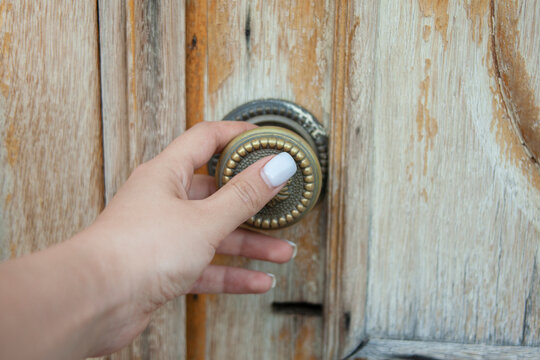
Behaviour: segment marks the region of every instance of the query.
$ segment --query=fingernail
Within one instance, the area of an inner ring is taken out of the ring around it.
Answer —
[[[293,242],[288,240],[284,240],[287,241],[293,248],[293,253],[291,259],[294,259],[296,257],[297,253],[297,245]]]
[[[293,159],[291,155],[283,151],[274,157],[265,165],[261,171],[261,176],[267,185],[271,187],[276,187],[282,184],[294,175],[297,169],[295,160]]]
[[[275,288],[276,284],[276,278],[274,274],[268,273],[266,274],[272,278],[272,283],[271,288]]]

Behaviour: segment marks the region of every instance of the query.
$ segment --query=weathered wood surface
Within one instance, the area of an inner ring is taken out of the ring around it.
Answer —
[[[55,1],[45,2],[0,0],[0,261],[42,249],[64,240],[93,221],[103,206],[103,182],[100,110],[98,28],[96,1],[84,1],[74,8],[71,1]]]
[[[253,99],[275,97],[294,101],[310,110],[324,125],[329,125],[331,85],[333,27],[334,11],[332,1],[313,2],[295,1],[285,5],[278,1],[243,1],[188,2],[188,11],[195,11],[204,21],[188,20],[188,69],[201,72],[198,78],[193,77],[196,85],[188,83],[187,88],[199,92],[203,105],[197,104],[195,99],[187,103],[197,112],[203,111],[205,121],[219,120],[235,107]],[[202,331],[198,326],[196,338],[187,333],[189,359],[290,359],[319,358],[321,353],[322,319],[321,315],[277,314],[272,311],[272,302],[303,302],[322,305],[324,289],[325,202],[313,210],[301,224],[289,229],[272,233],[298,243],[298,257],[287,265],[276,265],[239,259],[235,260],[220,258],[217,262],[257,269],[273,273],[277,275],[277,287],[268,294],[260,296],[238,296],[226,295],[199,297],[189,303],[190,320],[204,322]]]
[[[105,186],[106,197],[108,201],[137,165],[152,158],[185,129],[185,5],[183,1],[148,1],[140,2],[129,1],[99,1],[103,115]],[[185,318],[184,299],[181,298],[168,304],[155,313],[147,329],[128,347],[108,358],[115,359],[152,358],[181,359],[185,357]]]
[[[348,358],[357,360],[366,359],[374,360],[401,359],[420,359],[453,360],[457,359],[464,360],[531,360],[540,358],[540,348],[536,347],[518,346],[494,346],[475,344],[465,344],[436,342],[372,339],[367,342],[363,348]]]
[[[367,336],[371,337],[513,345],[540,346],[540,240],[540,169],[531,157],[538,134],[538,58],[539,2],[455,2],[422,0],[403,2],[352,2],[345,18],[347,29],[341,37],[347,66],[342,117],[346,119],[342,168],[334,162],[333,175],[344,171],[342,184],[334,184],[333,192],[344,185],[343,195],[334,192],[333,205],[342,206],[343,218],[330,215],[330,221],[342,221],[335,234],[343,233],[338,254],[328,256],[341,260],[340,275],[328,292],[339,291],[339,295],[327,297],[333,301],[326,322],[327,353],[331,359],[347,354]],[[520,83],[510,79],[519,75]]]
[[[298,226],[274,234],[298,242],[299,256],[287,266],[221,258],[216,261],[276,273],[279,286],[265,296],[211,296],[192,298],[187,348],[189,359],[338,358],[350,353],[365,337],[398,338],[416,341],[372,340],[354,356],[375,358],[405,353],[451,359],[465,342],[472,358],[494,358],[496,350],[508,357],[536,358],[540,339],[540,181],[539,158],[540,58],[540,4],[533,1],[359,1],[294,2],[284,7],[279,1],[187,2],[189,25],[184,33],[184,2],[87,1],[75,7],[66,2],[0,2],[0,260],[18,256],[61,241],[91,222],[136,165],[154,156],[185,128],[184,67],[191,73],[187,76],[189,123],[221,119],[230,109],[254,98],[275,97],[293,100],[311,110],[332,132],[329,197]],[[183,298],[158,312],[147,330],[133,345],[110,358],[183,358],[185,353]],[[272,302],[324,304],[324,319],[310,311],[296,314],[274,313]],[[100,71],[103,131],[100,115]]]

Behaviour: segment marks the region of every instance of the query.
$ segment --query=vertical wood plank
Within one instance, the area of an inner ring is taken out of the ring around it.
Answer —
[[[346,95],[349,134],[345,147],[346,176],[341,185],[347,195],[344,219],[345,229],[340,253],[343,264],[337,287],[341,294],[339,310],[334,310],[334,321],[342,330],[330,346],[338,346],[340,356],[346,356],[368,337],[515,345],[538,345],[538,318],[540,239],[540,172],[512,122],[508,101],[519,107],[523,103],[510,88],[507,100],[504,86],[514,87],[505,76],[520,71],[508,66],[501,72],[501,64],[497,64],[497,30],[496,2],[484,1],[460,3],[422,0],[415,2],[382,2],[372,8],[357,0],[349,24],[352,40],[350,44],[349,79]],[[497,16],[523,19],[526,2],[500,2],[516,8]],[[529,28],[535,23],[530,17],[519,28]],[[525,69],[536,69],[528,63],[535,58],[525,57]],[[523,40],[515,47],[523,50]],[[534,71],[528,78],[537,76]]]
[[[103,206],[103,182],[101,137],[97,9],[95,1],[87,1],[73,8],[71,1],[56,1],[45,2],[0,0],[0,261],[39,250],[66,239],[93,221]]]
[[[195,88],[205,90],[199,99],[204,99],[204,119],[213,121],[222,119],[224,115],[235,107],[253,99],[275,97],[294,101],[310,110],[325,125],[329,125],[333,29],[333,2],[294,2],[285,8],[277,1],[242,1],[211,1],[206,4],[195,2],[187,9],[201,15],[207,23],[206,51],[204,62],[204,72]],[[217,258],[217,263],[248,267],[277,274],[278,286],[269,294],[258,296],[238,296],[228,295],[197,297],[197,304],[203,299],[206,305],[193,307],[193,311],[204,311],[204,316],[193,315],[193,321],[203,319],[205,323],[203,351],[199,350],[200,338],[189,352],[195,359],[232,358],[236,359],[321,358],[322,316],[277,314],[272,311],[272,302],[304,302],[321,305],[323,300],[324,273],[325,203],[322,203],[298,226],[272,234],[297,242],[299,248],[297,258],[287,265],[275,265],[241,259]],[[197,48],[200,43],[197,33]]]
[[[379,2],[341,1],[341,11],[337,13],[334,52],[335,59],[334,68],[333,100],[332,116],[330,166],[328,198],[329,198],[328,216],[327,255],[326,276],[324,357],[330,359],[343,357],[343,349],[353,349],[364,339],[364,309],[367,297],[366,284],[369,269],[367,259],[369,240],[370,212],[372,179],[370,166],[373,154],[373,101],[375,93],[375,77],[377,73],[376,44],[379,16]],[[355,336],[349,336],[349,331],[353,331]],[[355,286],[348,286],[353,281]],[[354,314],[349,310],[354,307]]]
[[[126,7],[124,1],[98,1],[99,9],[99,24],[102,100],[103,133],[105,140],[103,144],[104,159],[105,199],[108,203],[119,188],[128,177],[133,169],[130,160],[128,107],[127,67],[126,20]]]
[[[187,0],[186,5],[186,121],[188,128],[204,120],[206,97],[207,40],[207,1]],[[186,295],[186,360],[196,360],[205,358],[206,334],[206,295],[202,294]],[[195,171],[200,174],[208,174],[207,169],[204,167]]]
[[[105,150],[105,187],[108,201],[118,188],[137,165],[152,158],[185,129],[185,10],[183,1],[149,1],[137,2],[130,0],[124,2],[99,1],[103,107],[104,146]],[[185,357],[185,319],[184,298],[169,303],[155,313],[148,327],[132,345],[109,357],[113,359],[136,358],[150,359],[154,358],[181,359]]]
[[[346,70],[349,54],[349,40],[347,35],[349,25],[350,3],[346,1],[338,1],[335,7],[333,57],[333,71],[331,103],[331,121],[329,141],[329,160],[327,194],[328,201],[326,263],[324,305],[323,354],[324,358],[336,358],[339,352],[340,340],[343,336],[343,317],[338,313],[341,309],[341,299],[342,295],[341,288],[343,236],[345,229],[345,224],[339,220],[343,217],[345,194],[343,186],[344,180],[344,173],[343,150],[345,146],[345,138],[347,123],[347,119],[344,108],[344,102],[348,78]]]

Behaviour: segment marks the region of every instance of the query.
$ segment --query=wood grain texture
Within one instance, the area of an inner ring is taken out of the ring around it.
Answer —
[[[185,129],[185,10],[183,1],[149,1],[137,2],[130,0],[124,2],[99,1],[103,112],[105,191],[108,201],[137,165],[152,158]],[[185,355],[185,319],[184,298],[169,303],[155,313],[148,327],[132,345],[109,357],[113,359],[136,358],[149,359],[153,358],[182,359]]]
[[[345,230],[341,244],[342,274],[337,289],[341,291],[340,309],[332,312],[343,319],[344,334],[338,341],[341,357],[350,352],[367,336],[374,337],[493,344],[539,346],[539,330],[540,190],[538,183],[540,172],[520,138],[507,107],[508,99],[521,111],[523,93],[505,92],[504,74],[497,63],[497,22],[503,16],[519,14],[518,29],[531,29],[538,5],[525,16],[522,9],[532,6],[530,2],[511,2],[518,12],[506,13],[490,1],[454,2],[421,0],[410,2],[383,2],[369,5],[356,0],[348,20],[350,56],[347,64],[349,77],[345,93],[349,133],[346,145],[344,192],[347,196],[343,220]],[[525,58],[525,64],[536,61],[533,56]],[[539,70],[528,64],[525,69]],[[492,17],[495,10],[504,12]]]
[[[95,1],[87,1],[74,8],[70,1],[56,1],[45,2],[0,0],[0,261],[42,249],[64,240],[93,221],[103,206],[103,183],[101,137],[98,43],[97,34],[97,9]]]
[[[512,346],[495,346],[472,344],[473,345],[466,344],[435,342],[394,340],[376,339],[371,339],[362,349],[349,358],[352,359],[365,359],[376,360],[399,359],[421,359],[452,360],[456,359],[469,360],[499,360],[536,359],[540,358],[540,348],[536,347]]]
[[[333,1],[313,2],[296,1],[286,6],[277,1],[209,1],[206,12],[200,11],[201,2],[195,2],[191,10],[204,15],[207,21],[206,54],[204,72],[199,78],[200,84],[194,87],[204,90],[204,120],[221,120],[227,112],[249,100],[272,97],[294,101],[310,110],[325,125],[329,125],[333,28]],[[297,226],[272,234],[297,242],[299,248],[297,258],[287,265],[276,265],[239,259],[217,258],[217,263],[247,267],[277,274],[278,285],[271,293],[260,296],[205,296],[205,307],[194,307],[198,311],[205,311],[205,317],[193,317],[205,320],[204,353],[197,350],[196,359],[230,359],[321,358],[322,316],[282,314],[273,314],[271,304],[275,302],[304,302],[312,304],[322,304],[324,288],[325,203],[322,203]]]

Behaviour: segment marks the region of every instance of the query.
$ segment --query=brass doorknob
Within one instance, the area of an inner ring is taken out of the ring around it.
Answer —
[[[230,142],[217,159],[209,163],[209,172],[215,175],[218,188],[224,185],[236,175],[253,163],[262,158],[270,155],[286,152],[290,154],[296,162],[297,170],[277,195],[262,209],[255,215],[246,221],[245,226],[260,229],[274,229],[286,227],[296,223],[306,215],[316,204],[322,192],[326,168],[326,136],[321,125],[304,109],[300,108],[310,116],[309,125],[315,125],[316,129],[312,127],[306,127],[307,121],[303,124],[283,115],[283,106],[297,105],[280,100],[260,100],[246,104],[240,107],[253,115],[244,120],[263,125],[239,135]],[[252,111],[255,105],[265,113],[258,115]],[[316,135],[324,134],[323,138],[310,135],[317,129]],[[295,131],[298,127],[303,129],[302,136]],[[273,115],[272,110],[281,112]],[[320,160],[324,160],[324,168],[322,165]],[[233,113],[239,113],[237,108]]]

